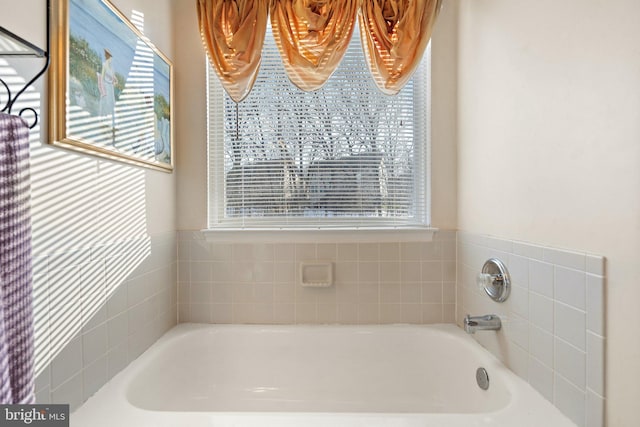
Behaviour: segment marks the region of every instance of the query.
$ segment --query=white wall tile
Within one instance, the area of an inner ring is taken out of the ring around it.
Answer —
[[[386,304],[384,303],[380,305],[380,323],[387,324],[402,323],[402,305],[398,303],[392,304]]]
[[[525,350],[529,350],[529,324],[528,320],[512,314],[507,321],[503,322],[504,333],[508,340],[512,341]]]
[[[605,317],[604,306],[605,285],[604,278],[600,276],[587,275],[586,280],[586,294],[587,316],[587,329],[602,336],[604,335],[605,328],[604,321]]]
[[[191,258],[190,253],[191,244],[190,240],[179,240],[177,243],[177,252],[178,260],[182,261],[183,260],[188,260]]]
[[[513,241],[513,245],[512,252],[517,255],[523,256],[531,259],[538,260],[543,260],[543,247],[522,242]]]
[[[335,265],[334,278],[336,284],[347,283],[358,283],[358,262],[337,262]]]
[[[509,310],[521,317],[528,319],[529,317],[529,291],[525,288],[517,286],[512,286],[509,297],[505,303]]]
[[[443,284],[440,282],[427,282],[421,284],[421,293],[422,303],[443,303]]]
[[[226,304],[211,304],[211,318],[213,323],[219,323],[226,324],[233,323],[233,306],[230,302]]]
[[[122,343],[125,342],[129,334],[129,322],[128,313],[124,312],[110,319],[107,323],[107,328],[108,336],[107,340],[109,348],[113,348]]]
[[[358,260],[362,262],[364,261],[373,262],[377,262],[379,259],[379,243],[358,243]]]
[[[337,323],[353,324],[357,324],[358,320],[358,307],[357,303],[352,302],[348,302],[344,303],[340,301],[337,305]]]
[[[296,262],[305,261],[309,261],[316,260],[316,244],[310,244],[304,243],[302,244],[295,244],[295,258]],[[357,253],[357,245],[356,247],[356,255]]]
[[[443,323],[455,323],[456,319],[456,305],[454,304],[448,304],[446,303],[442,305],[443,309],[442,320]],[[425,314],[424,316],[423,314],[423,321],[426,317]]]
[[[50,376],[50,366],[46,366],[35,378],[34,383],[36,393],[37,392],[46,388],[48,389],[51,383]]]
[[[557,372],[577,387],[583,391],[586,387],[586,353],[576,348],[560,339],[555,339],[554,347],[555,351],[554,368]]]
[[[379,250],[380,261],[400,261],[400,243],[390,242],[380,243]]]
[[[313,303],[297,303],[295,306],[295,319],[296,323],[306,324],[317,323],[317,304]]]
[[[99,358],[107,354],[107,325],[103,324],[83,334],[82,339],[83,366],[86,366],[92,363]]]
[[[513,243],[511,240],[507,240],[494,237],[487,237],[486,242],[486,246],[497,251],[501,252],[508,253],[512,252]]]
[[[295,262],[295,244],[291,243],[278,243],[274,245],[274,258],[276,262]]]
[[[358,282],[349,282],[347,283],[336,283],[336,289],[337,299],[339,303],[352,304],[358,302]]]
[[[427,323],[440,323],[442,316],[441,311],[438,312],[437,309],[443,307],[440,305],[426,305],[410,303],[402,304],[402,323],[418,324],[426,322]],[[426,310],[427,318],[425,321],[423,315]]]
[[[191,322],[190,304],[186,303],[179,303],[178,306],[178,322],[180,323],[184,323]]]
[[[590,391],[587,391],[586,409],[586,427],[604,427],[605,422],[604,415],[604,399]]]
[[[528,360],[529,356],[527,351],[512,341],[508,341],[506,347],[505,364],[517,375],[524,380],[528,381],[529,374],[528,369]]]
[[[128,365],[128,347],[126,341],[119,345],[111,348],[107,355],[108,375],[109,380]]]
[[[546,399],[551,402],[553,402],[553,397],[554,375],[553,370],[530,355],[528,367],[529,377],[529,382],[533,388],[534,388]]]
[[[443,252],[446,244],[447,250],[451,252],[451,248],[453,248],[453,252],[446,255],[446,260],[455,261],[455,242],[446,242],[432,241],[430,242],[422,242],[420,246],[421,260],[426,261],[430,260],[431,261],[445,260],[445,256]]]
[[[295,304],[284,304],[274,303],[274,324],[295,324]],[[214,310],[214,323],[226,323],[217,321],[215,317],[215,308]],[[336,317],[337,315],[337,305],[336,307]]]
[[[444,280],[443,271],[444,265],[442,262],[426,261],[422,263],[422,273],[421,280],[427,282],[441,281]],[[453,270],[448,275],[453,277]],[[453,278],[452,277],[448,277],[449,281]]]
[[[401,278],[400,267],[400,262],[389,262],[383,261],[379,263],[380,279],[382,283],[396,282],[400,282]]]
[[[209,262],[200,261],[200,262],[195,261],[190,263],[190,278],[191,282],[209,282],[211,279],[211,263]]]
[[[521,287],[527,289],[529,288],[529,259],[515,254],[511,253],[508,258],[508,269],[511,279],[513,285]]]
[[[325,304],[319,303],[317,308],[318,322],[322,324],[329,324],[336,323],[337,319],[337,306],[335,303],[331,304]]]
[[[587,387],[600,396],[604,396],[604,381],[605,343],[603,338],[597,335],[587,332]]]
[[[54,359],[51,364],[51,386],[54,391],[73,376],[80,372],[83,366],[82,347],[82,338],[79,336],[70,341]]]
[[[335,261],[337,258],[337,244],[333,243],[328,243],[326,244],[318,244],[316,249],[317,255],[318,260],[326,260]]]
[[[554,298],[559,301],[582,310],[586,310],[586,276],[584,272],[557,266],[555,267]]]
[[[385,305],[394,304],[398,304],[402,302],[402,292],[400,283],[388,283],[384,282],[380,284],[380,300],[381,304]]]
[[[400,255],[402,261],[422,261],[422,253],[421,246],[422,246],[420,242],[402,242],[400,245]]]
[[[556,373],[554,381],[554,404],[575,423],[580,427],[585,425],[586,397],[586,393],[580,390],[566,380],[561,376]]]
[[[228,262],[212,262],[211,265],[211,269],[212,281],[220,283],[232,282],[234,279],[234,269],[233,267],[235,264]],[[294,265],[292,261],[291,265]]]
[[[529,346],[531,355],[547,366],[548,368],[553,369],[554,367],[554,338],[553,334],[545,331],[531,324],[529,326],[529,339],[530,346]]]
[[[443,284],[443,303],[446,304],[455,304],[456,302],[456,288],[455,283],[450,283],[446,282],[444,283]],[[423,290],[423,294],[424,296],[424,292]]]
[[[82,373],[83,379],[83,400],[86,400],[99,390],[108,380],[108,368],[107,357],[106,352],[102,357],[92,363],[84,368]]]
[[[110,318],[123,312],[128,308],[127,296],[128,292],[128,286],[124,284],[118,287],[113,291],[111,295],[108,295],[107,308],[107,313],[109,318]]]
[[[457,256],[456,240],[452,241],[445,241],[439,242],[441,247],[441,256],[440,254],[442,260],[456,260]],[[423,252],[424,259],[431,259],[430,255],[425,255]]]
[[[49,386],[48,385],[40,391],[36,391],[35,396],[36,401],[34,402],[37,404],[50,404],[51,402],[51,394]]]
[[[354,243],[337,243],[337,259],[339,262],[352,261],[358,261],[358,245]]]
[[[593,255],[588,254],[586,257],[586,271],[587,273],[599,276],[605,276],[605,261],[604,257]]]
[[[421,282],[421,263],[418,261],[410,261],[406,262],[401,262],[401,280],[403,283],[410,282]],[[430,261],[429,266],[434,268],[438,267],[439,271],[440,278],[433,279],[434,281],[441,280],[441,264],[436,262],[434,267]],[[425,279],[424,279],[426,281],[430,281]]]
[[[378,304],[380,296],[380,288],[377,282],[373,283],[367,282],[361,282],[358,286],[358,302],[368,304]]]
[[[372,304],[362,303],[358,305],[358,323],[363,324],[375,324],[380,322],[379,313],[379,304]]]
[[[546,331],[553,333],[554,331],[554,304],[552,299],[533,293],[529,293],[529,300],[530,305],[529,314],[529,318],[532,324]]]
[[[554,325],[554,334],[558,337],[584,351],[586,351],[586,324],[585,313],[581,311],[565,305],[557,301],[554,306],[554,314],[555,318]]]
[[[358,267],[358,278],[359,282],[376,283],[378,282],[380,277],[379,272],[379,264],[376,262],[359,262]]]
[[[190,294],[190,283],[186,282],[188,283],[178,283],[177,288],[177,302],[180,303],[187,303],[187,304],[191,301]]]
[[[201,283],[195,282],[191,284],[190,291],[190,303],[211,303],[212,287],[211,283]]]
[[[605,272],[604,259],[600,256],[513,241],[507,264],[514,285],[508,301],[501,305],[491,301],[473,285],[478,263],[483,257],[504,257],[509,244],[490,237],[461,232],[458,236],[457,251],[457,303],[458,321],[467,312],[474,314],[498,313],[503,319],[504,329],[493,334],[475,334],[474,338],[522,377],[527,378],[532,386],[580,426],[589,425],[602,426],[604,398],[599,392],[604,393],[604,318]],[[520,363],[510,361],[519,352],[527,356],[526,370]],[[519,332],[518,324],[511,323],[514,317],[526,325],[527,333]],[[528,347],[522,345],[522,336],[528,336]],[[589,397],[589,409],[585,404],[588,391]]]
[[[211,293],[210,298],[210,302],[220,303],[224,303],[228,304],[233,302],[233,285],[229,283],[215,283],[210,286]],[[286,285],[293,289],[293,285]]]
[[[551,264],[534,260],[530,260],[529,267],[529,289],[532,291],[549,298],[554,298],[554,278],[553,265]]]
[[[454,261],[442,261],[442,280],[446,282],[454,282],[456,279],[456,262]]]
[[[585,271],[586,263],[586,254],[552,248],[544,248],[543,253],[543,260],[551,263],[557,266],[562,266],[582,271]]]
[[[83,401],[83,376],[81,372],[78,372],[64,383],[51,391],[51,399],[53,403],[65,403],[70,405],[70,411],[72,412],[80,406]]]

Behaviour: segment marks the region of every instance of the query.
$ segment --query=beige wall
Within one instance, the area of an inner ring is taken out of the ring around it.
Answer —
[[[607,361],[606,366],[607,420],[610,427],[640,425],[637,398],[640,392],[640,336],[637,332],[637,311],[640,298],[640,264],[637,258],[640,253],[640,168],[637,163],[640,159],[640,48],[640,3],[635,0],[583,1],[462,0],[460,4],[459,35],[458,136],[458,225],[462,230],[601,254],[607,257]]]
[[[176,68],[177,119],[178,141],[182,141],[177,150],[178,165],[177,218],[179,230],[199,230],[207,227],[207,215],[206,114],[206,88],[204,52],[198,30],[195,7],[185,7],[185,1],[175,1],[173,11],[175,29],[179,29],[175,34],[175,62],[180,65]],[[456,87],[456,74],[451,72],[457,60],[455,53],[456,34],[456,4],[452,3],[445,6],[433,38],[432,115],[432,225],[444,229],[455,229],[456,197],[456,151],[455,147]]]
[[[175,212],[175,174],[166,174],[145,169],[135,168],[141,172],[148,190],[145,194],[146,206],[146,219],[149,233],[154,234],[175,230],[176,217]],[[129,18],[133,9],[144,13],[145,33],[159,49],[175,62],[172,35],[172,0],[112,0],[113,4],[121,10]],[[0,25],[45,49],[45,2],[38,0],[23,0],[13,7],[3,8],[0,18]],[[35,82],[34,87],[41,98],[40,107],[43,111],[41,115],[42,125],[30,132],[37,136],[36,140],[44,142],[46,134],[46,75]],[[10,65],[18,71],[21,78],[30,79],[44,63],[39,59],[21,59],[10,61]],[[84,156],[45,146],[42,156],[48,156],[47,152],[59,154],[65,152],[65,159],[89,159],[85,164],[93,160],[92,167],[107,163],[96,161],[94,157]],[[129,167],[122,170],[133,170]],[[5,100],[3,92],[2,103]],[[38,181],[37,175],[34,180]]]
[[[176,322],[176,252],[175,175],[103,160],[45,145],[47,116],[46,78],[42,76],[22,99],[22,106],[38,107],[42,124],[30,131],[34,273],[34,291],[37,383],[36,390],[38,403],[71,403],[72,410],[144,350]],[[171,0],[111,0],[128,17],[134,10],[144,13],[145,33],[169,58],[173,58]],[[45,48],[45,1],[26,0],[2,9],[0,25]],[[1,58],[0,74],[19,80],[30,79],[44,62],[38,59],[7,60]]]

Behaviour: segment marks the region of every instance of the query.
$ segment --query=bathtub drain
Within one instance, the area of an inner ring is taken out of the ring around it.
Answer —
[[[489,377],[487,372],[484,368],[480,367],[479,367],[476,372],[476,380],[479,387],[483,390],[487,390],[489,387]]]

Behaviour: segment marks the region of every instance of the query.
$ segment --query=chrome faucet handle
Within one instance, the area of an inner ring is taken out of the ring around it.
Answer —
[[[509,296],[511,286],[509,273],[505,265],[499,260],[495,258],[491,258],[485,262],[481,271],[476,278],[476,283],[479,288],[484,290],[490,298],[497,302],[504,302]]]

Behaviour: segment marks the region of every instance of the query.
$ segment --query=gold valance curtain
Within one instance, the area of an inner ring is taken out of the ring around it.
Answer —
[[[349,44],[355,24],[360,0],[272,0],[270,10],[271,24],[274,37],[282,58],[285,69],[291,82],[304,91],[312,91],[321,88],[338,66]]]
[[[261,54],[266,30],[269,0],[197,0],[198,18],[201,36],[211,63],[219,78],[224,88],[235,102],[240,102],[249,94],[257,76],[261,60]]]
[[[271,16],[272,30],[290,80],[302,90],[311,91],[321,88],[340,63],[350,41],[358,12],[362,43],[370,70],[376,84],[383,93],[393,95],[401,90],[418,66],[429,40],[442,0],[197,0],[200,31],[209,58],[225,89],[234,101],[239,102],[250,92],[258,72],[268,12]]]
[[[432,30],[440,8],[441,0],[363,0],[360,16],[360,31],[362,43],[370,70],[376,84],[381,91],[388,95],[396,95],[408,81],[418,66],[431,37]]]

